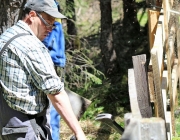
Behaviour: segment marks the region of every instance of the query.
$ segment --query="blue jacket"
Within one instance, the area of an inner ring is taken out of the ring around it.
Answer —
[[[62,27],[62,24],[58,22],[55,21],[54,25],[57,27],[51,31],[53,32],[50,32],[48,36],[42,41],[44,44],[48,49],[55,66],[64,67],[66,62],[65,49],[65,42],[64,35]]]

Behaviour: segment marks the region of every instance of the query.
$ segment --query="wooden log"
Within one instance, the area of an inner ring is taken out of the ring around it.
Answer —
[[[131,111],[133,116],[141,118],[140,108],[139,107],[137,97],[136,85],[135,83],[134,70],[132,69],[128,69],[128,83],[129,89],[128,87],[129,91],[129,95],[130,101]]]
[[[140,120],[141,128],[140,126],[141,132],[141,140],[148,140],[152,139],[156,140],[154,139],[159,140],[166,140],[165,122],[164,119],[160,118],[152,117],[154,118],[147,119],[149,118],[144,118]]]
[[[136,86],[137,92],[137,98],[141,114],[142,117],[152,117],[152,110],[150,102],[150,98],[149,93],[147,79],[148,79],[147,76],[147,69],[146,56],[144,53],[143,55],[139,55],[135,56],[132,57],[133,61],[134,73]]]
[[[121,138],[121,140],[151,140],[149,139],[158,140],[166,140],[165,122],[162,118],[158,118],[154,117],[150,118],[144,118],[140,119],[138,118],[128,117],[131,115],[127,115],[126,117],[125,115],[125,120],[129,122]]]

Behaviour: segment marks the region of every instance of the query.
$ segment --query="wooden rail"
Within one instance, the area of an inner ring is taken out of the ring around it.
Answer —
[[[122,136],[122,140],[128,139],[131,140],[148,140],[152,138],[160,140],[171,140],[175,133],[175,119],[174,112],[178,104],[178,97],[177,90],[180,73],[179,75],[180,67],[180,26],[179,20],[180,12],[177,11],[180,9],[179,1],[167,0],[163,0],[158,6],[161,4],[161,8],[154,10],[150,9],[148,10],[149,22],[149,50],[151,55],[151,59],[148,65],[146,61],[146,56],[144,54],[132,57],[133,64],[133,68],[128,70],[128,76],[129,94],[131,106],[131,113],[125,114],[125,130]],[[157,4],[154,0],[152,1]]]

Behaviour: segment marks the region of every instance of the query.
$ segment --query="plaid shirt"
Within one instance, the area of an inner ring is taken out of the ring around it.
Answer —
[[[4,97],[9,106],[14,109],[22,112],[26,114],[36,114],[40,112],[48,105],[47,100],[47,94],[54,94],[64,89],[64,87],[56,73],[54,69],[54,65],[46,47],[43,44],[34,34],[27,24],[20,20],[17,24],[6,30],[0,37],[0,51],[7,41],[15,35],[21,33],[29,33],[29,35],[21,36],[12,41],[11,43],[4,52],[2,56],[0,56],[0,80],[2,88],[1,93]]]

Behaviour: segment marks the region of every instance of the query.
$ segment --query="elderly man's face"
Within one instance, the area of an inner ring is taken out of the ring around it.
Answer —
[[[23,19],[24,23],[25,21],[37,37],[38,39],[42,41],[49,33],[50,32],[51,32],[54,26],[53,25],[54,21],[55,23],[55,18],[43,12],[41,13],[36,12],[38,11],[32,11],[34,10],[30,11],[28,15],[25,15],[27,16]]]
[[[54,27],[53,25],[55,20],[55,18],[50,16],[50,15],[47,14],[43,12],[44,13],[37,13],[37,16],[40,20],[41,21],[40,26],[38,29],[39,29],[38,32],[38,37],[41,41],[47,36],[49,32],[51,32]]]

